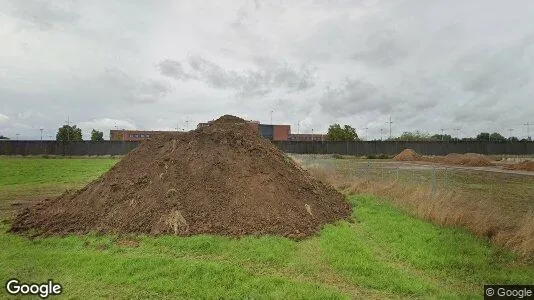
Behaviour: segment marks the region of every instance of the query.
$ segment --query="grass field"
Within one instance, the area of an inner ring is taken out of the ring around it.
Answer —
[[[0,281],[15,277],[25,282],[43,282],[50,278],[63,285],[64,296],[78,298],[137,298],[156,297],[179,298],[266,298],[436,298],[466,298],[481,297],[483,283],[534,284],[534,265],[459,228],[444,228],[413,217],[373,196],[365,195],[353,195],[347,197],[354,208],[352,222],[343,221],[325,227],[318,235],[298,242],[284,238],[271,236],[236,238],[204,235],[189,237],[162,236],[158,237],[138,236],[90,235],[31,239],[7,233],[10,221],[4,221],[0,227]],[[6,208],[11,199],[43,197],[42,191],[47,190],[48,195],[60,193],[63,189],[78,187],[93,179],[113,165],[116,160],[102,159],[72,159],[2,158],[0,162],[0,203]]]

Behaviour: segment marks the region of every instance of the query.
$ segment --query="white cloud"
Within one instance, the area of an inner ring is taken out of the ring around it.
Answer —
[[[9,116],[5,115],[0,113],[0,124],[7,123],[9,120],[10,119]]]
[[[116,126],[155,129],[170,129],[211,119],[226,113],[240,114],[246,118],[269,122],[272,109],[274,121],[293,125],[294,132],[300,119],[300,131],[325,131],[331,122],[351,124],[359,129],[369,127],[368,135],[378,137],[391,113],[394,122],[393,129],[396,134],[409,129],[440,132],[440,128],[462,128],[462,134],[472,135],[481,130],[507,132],[512,127],[517,135],[525,136],[523,123],[532,122],[534,85],[527,84],[534,80],[534,20],[534,1],[518,0],[513,3],[496,0],[481,0],[448,2],[416,0],[401,1],[254,1],[240,0],[222,4],[218,1],[183,2],[169,1],[148,2],[128,1],[22,1],[0,1],[0,15],[2,47],[0,54],[0,127],[3,133],[38,138],[40,126],[53,133],[69,118],[82,127],[87,137],[92,127],[106,131]]]

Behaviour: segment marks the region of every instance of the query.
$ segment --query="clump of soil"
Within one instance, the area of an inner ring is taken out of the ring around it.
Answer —
[[[144,142],[99,178],[80,190],[43,201],[21,211],[12,223],[11,232],[32,232],[43,235],[92,232],[192,235],[205,233],[238,236],[249,234],[272,234],[295,238],[301,238],[317,232],[324,224],[348,217],[352,209],[342,195],[332,187],[315,179],[274,146],[266,139],[260,137],[246,121],[232,116],[224,116],[207,126],[183,134],[162,134]]]
[[[416,161],[421,160],[422,156],[412,149],[405,149],[400,153],[396,155],[393,159],[393,160],[398,161]]]
[[[488,157],[484,155],[475,153],[459,154],[453,153],[447,155],[443,157],[442,162],[447,164],[458,165],[478,167],[487,166],[492,166],[494,165]]]
[[[488,157],[484,155],[475,153],[460,154],[454,153],[449,154],[445,156],[424,156],[419,154],[411,149],[406,149],[393,158],[397,161],[420,161],[436,163],[440,163],[452,165],[457,165],[477,167],[486,166],[492,166],[494,165]]]
[[[509,165],[504,167],[505,169],[514,170],[530,171],[534,171],[534,161],[526,161],[518,163]]]

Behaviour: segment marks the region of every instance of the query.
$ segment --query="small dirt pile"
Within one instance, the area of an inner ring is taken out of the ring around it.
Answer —
[[[525,161],[523,162],[509,165],[504,167],[505,169],[514,170],[530,171],[534,171],[534,161]]]
[[[33,232],[46,235],[55,234],[98,232],[190,235],[206,233],[238,236],[249,234],[271,234],[300,238],[317,232],[323,224],[348,217],[352,209],[339,192],[312,177],[267,140],[258,136],[256,131],[243,120],[232,116],[223,116],[209,126],[181,134],[163,134],[144,142],[99,178],[80,190],[41,202],[20,212],[12,224],[11,232]]]
[[[400,153],[396,155],[393,159],[393,160],[398,161],[416,161],[421,160],[422,156],[416,152],[412,149],[405,149]]]
[[[457,165],[469,166],[474,167],[492,166],[494,165],[491,161],[487,156],[481,154],[473,153],[461,154],[451,153],[442,158],[442,162],[446,164]]]
[[[480,154],[472,153],[462,154],[452,153],[445,156],[424,156],[419,154],[411,149],[406,149],[394,157],[394,161],[421,161],[435,163],[440,163],[452,165],[457,165],[477,167],[486,166],[492,166],[494,165],[488,157],[484,155]]]

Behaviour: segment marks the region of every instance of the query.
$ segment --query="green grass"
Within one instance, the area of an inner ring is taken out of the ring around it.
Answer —
[[[10,225],[6,222],[0,226],[0,282],[15,277],[26,282],[43,282],[51,278],[63,285],[64,296],[75,298],[141,298],[154,297],[177,298],[352,298],[466,298],[481,297],[483,283],[534,283],[534,265],[523,262],[513,254],[497,248],[461,229],[443,228],[412,217],[373,197],[359,195],[348,198],[354,209],[351,222],[343,221],[325,226],[319,234],[299,242],[274,236],[234,238],[204,235],[188,237],[165,236],[155,237],[146,236],[88,235],[29,239],[23,236],[6,233]],[[11,180],[20,185],[28,184],[26,180],[35,182],[35,178],[55,178],[41,183],[52,185],[54,181],[71,180],[60,176],[62,168],[71,168],[71,178],[79,178],[69,183],[74,186],[92,179],[75,173],[76,166],[66,162],[33,169],[38,173],[55,173],[60,177],[29,173],[17,180],[0,178],[0,190],[9,185],[4,182]],[[20,159],[19,165],[36,163],[30,159]],[[94,170],[93,178],[100,174]]]
[[[105,158],[50,158],[48,159],[39,157],[17,158],[2,157],[0,160],[0,218],[8,216],[11,209],[10,201],[41,199],[59,194],[67,189],[80,188],[106,171],[118,161],[117,159]]]

